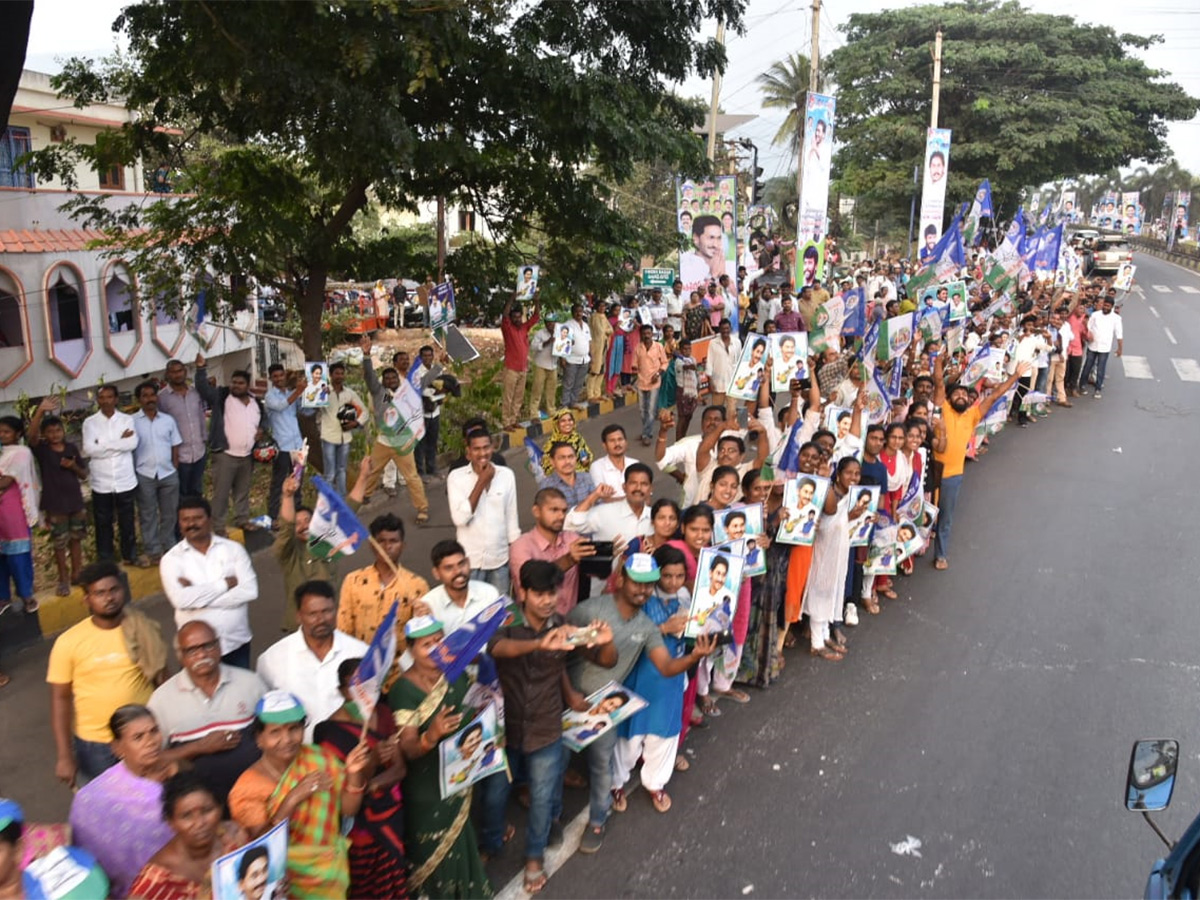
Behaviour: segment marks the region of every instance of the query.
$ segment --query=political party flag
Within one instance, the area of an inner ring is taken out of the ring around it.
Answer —
[[[534,476],[535,480],[542,478],[544,474],[542,466],[543,462],[543,451],[534,439],[527,437],[524,440],[524,447],[527,457],[527,467],[530,474]]]
[[[396,657],[397,645],[396,623],[398,602],[394,602],[378,627],[365,654],[351,678],[349,689],[351,697],[357,705],[362,721],[369,722],[382,691],[384,683],[392,669]]]
[[[380,437],[384,443],[402,453],[407,452],[424,436],[425,430],[423,405],[420,392],[406,379],[401,379],[399,385],[384,410],[382,420],[379,425]]]
[[[863,382],[866,393],[866,407],[864,411],[868,425],[882,424],[891,407],[888,384],[884,380],[882,371],[877,366],[871,374],[870,378]]]
[[[857,287],[843,293],[844,307],[844,317],[842,325],[842,336],[860,337],[864,334],[865,326],[865,288]]]
[[[1064,224],[1060,224],[1055,227],[1044,230],[1035,252],[1033,263],[1033,268],[1038,277],[1044,280],[1052,279],[1058,267],[1060,250],[1064,228]]]
[[[858,352],[857,358],[869,366],[873,367],[874,356],[878,343],[880,328],[880,321],[876,320],[871,325],[867,331],[861,347]]]
[[[442,672],[448,683],[453,683],[484,648],[489,640],[505,621],[509,614],[509,598],[502,594],[497,600],[490,604],[469,620],[444,637],[430,652],[430,657]]]
[[[879,337],[876,349],[877,358],[881,361],[886,361],[901,356],[912,342],[914,326],[914,313],[910,312],[888,318],[881,323],[879,330]]]
[[[1024,211],[1019,207],[1016,215],[1009,225],[1004,239],[992,254],[992,264],[985,276],[985,280],[992,289],[999,293],[1005,291],[1018,276],[1021,266],[1021,258],[1020,247],[1024,240],[1025,230]]]
[[[990,345],[984,344],[978,348],[967,364],[959,380],[959,384],[969,388],[975,386],[989,370],[992,350]],[[1003,356],[1003,350],[1000,355]]]
[[[921,291],[926,287],[938,281],[949,281],[955,278],[965,263],[965,256],[962,231],[960,230],[961,216],[957,211],[945,233],[934,247],[925,265],[910,280],[907,286],[907,290],[910,296]]]
[[[368,532],[343,499],[320,475],[313,475],[312,482],[317,491],[317,497],[312,514],[309,530],[308,543],[309,552],[315,559],[332,559],[338,556],[353,554],[368,538]]]
[[[964,245],[975,246],[982,240],[982,233],[980,229],[981,219],[985,216],[989,218],[993,217],[991,192],[989,180],[985,179],[981,183],[971,203],[963,236]]]
[[[888,393],[891,400],[899,399],[902,395],[903,391],[902,385],[903,373],[903,357],[896,360],[893,364],[888,386]]]
[[[794,473],[799,471],[799,449],[802,443],[799,439],[804,424],[802,415],[793,423],[775,462],[775,468],[781,471]]]

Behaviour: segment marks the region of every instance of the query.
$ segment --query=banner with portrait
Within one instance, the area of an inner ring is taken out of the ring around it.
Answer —
[[[729,385],[727,394],[731,397],[747,401],[753,401],[757,399],[764,376],[767,356],[767,336],[751,332],[747,336]]]
[[[927,132],[927,138],[925,151],[924,176],[920,208],[919,257],[923,263],[932,256],[934,248],[942,236],[945,200],[950,158],[951,130],[930,128]]]
[[[1058,213],[1058,219],[1060,223],[1070,224],[1076,222],[1076,191],[1072,190],[1065,190],[1061,195]]]
[[[249,897],[270,900],[285,896],[285,887],[288,841],[288,824],[285,820],[252,841],[232,852],[218,858],[212,865],[211,874],[213,900],[244,900]]]
[[[808,91],[806,98],[806,116],[801,161],[801,185],[799,201],[798,234],[801,240],[819,240],[824,237],[827,212],[836,105],[835,97]]]
[[[460,792],[482,779],[505,769],[507,764],[500,727],[497,720],[496,705],[489,703],[464,727],[438,744],[439,758],[439,780],[440,792],[443,799]]]
[[[1119,217],[1114,220],[1113,226],[1115,230],[1127,235],[1140,235],[1142,223],[1140,197],[1140,191],[1133,191],[1120,194]]]
[[[693,290],[704,290],[707,284],[726,274],[732,279],[736,276],[737,227],[736,175],[726,175],[703,180],[676,178],[676,204],[678,228],[688,246],[680,255],[679,275],[685,294]]]

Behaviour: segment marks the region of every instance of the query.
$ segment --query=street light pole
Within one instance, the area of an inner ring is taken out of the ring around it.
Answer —
[[[720,68],[714,70],[710,105],[707,147],[707,158],[710,163],[715,160],[717,125],[716,123],[722,76]],[[718,20],[716,36],[717,43],[724,48],[725,42],[725,26],[723,20]]]

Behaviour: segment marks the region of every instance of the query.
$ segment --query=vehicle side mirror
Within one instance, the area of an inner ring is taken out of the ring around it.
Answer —
[[[1128,810],[1143,812],[1163,810],[1169,805],[1173,791],[1177,770],[1179,746],[1177,740],[1145,740],[1134,743],[1128,772],[1125,803]]]

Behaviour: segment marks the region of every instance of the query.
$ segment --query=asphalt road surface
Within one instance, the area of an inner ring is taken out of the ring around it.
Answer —
[[[1194,636],[1200,633],[1194,542],[1189,534],[1195,491],[1187,454],[1200,434],[1200,276],[1139,254],[1136,290],[1123,303],[1126,359],[1111,358],[1103,399],[1084,397],[1024,430],[1006,428],[983,461],[968,466],[948,572],[936,573],[923,558],[914,576],[897,582],[901,596],[850,633],[851,652],[839,665],[811,659],[801,648],[791,651],[783,679],[741,707],[723,701],[721,718],[687,740],[693,768],[671,780],[672,810],[658,815],[640,790],[612,821],[601,853],[569,856],[543,891],[546,897],[1119,897],[1141,895],[1146,872],[1163,847],[1137,815],[1123,810],[1123,785],[1131,744],[1139,737],[1174,737],[1181,741],[1180,775],[1172,808],[1157,817],[1168,837],[1178,837],[1200,806],[1200,726],[1195,711],[1200,665]],[[63,818],[70,796],[54,779],[44,672],[47,649],[41,646],[5,661],[14,683],[1,694],[0,793],[18,797],[36,818]],[[259,568],[264,591],[254,615],[257,651],[276,633],[282,600],[269,562]],[[431,543],[451,533],[443,502],[434,506],[433,528],[411,531],[404,563],[421,572]],[[498,890],[519,866],[518,847],[510,847],[492,871]],[[620,420],[635,435],[636,410],[582,425],[595,449],[601,425]],[[568,815],[580,810],[582,791],[568,791]],[[523,498],[533,483],[517,464]],[[631,455],[649,456],[634,440]]]

